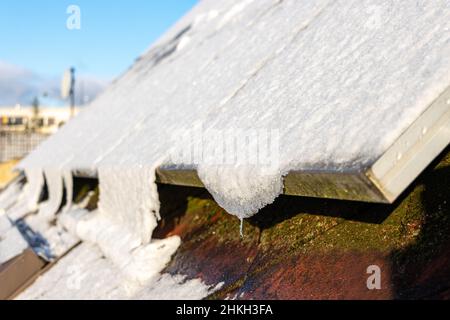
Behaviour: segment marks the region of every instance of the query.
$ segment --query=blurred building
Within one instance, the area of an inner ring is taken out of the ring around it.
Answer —
[[[13,107],[0,108],[0,132],[35,132],[45,134],[51,134],[55,132],[72,117],[70,108],[52,107],[40,107],[38,108],[17,106]],[[74,114],[78,113],[79,109],[75,109]]]
[[[50,135],[54,133],[71,118],[71,109],[67,107],[23,107],[19,105],[15,107],[0,107],[0,163],[21,158],[25,156],[30,152]],[[78,113],[79,109],[74,109],[74,116]]]

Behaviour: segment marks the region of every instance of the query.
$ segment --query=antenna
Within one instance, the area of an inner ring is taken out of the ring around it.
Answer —
[[[75,101],[75,69],[76,68],[72,67],[71,68],[65,71],[63,77],[61,87],[61,97],[64,99],[70,98],[71,117],[75,116],[74,115]]]

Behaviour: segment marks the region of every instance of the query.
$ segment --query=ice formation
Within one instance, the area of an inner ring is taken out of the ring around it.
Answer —
[[[24,251],[28,246],[28,244],[21,234],[13,225],[7,216],[0,214],[0,266],[4,263],[10,260],[18,255]]]
[[[100,211],[71,220],[66,217],[65,225],[71,232],[86,242],[96,244],[102,251],[105,256],[129,279],[140,283],[144,283],[161,271],[170,260],[171,257],[178,247],[180,243],[180,237],[173,237],[162,240],[154,240],[148,244],[142,245],[136,235],[126,230],[119,224],[114,222],[106,215]]]
[[[38,215],[43,219],[49,222],[54,219],[55,214],[59,211],[62,202],[64,186],[63,188],[63,177],[60,170],[46,169],[44,172],[45,179],[47,183],[48,196],[48,200],[40,204]]]
[[[196,169],[202,182],[222,207],[242,219],[249,217],[271,202],[282,192],[284,175],[293,170],[358,170],[373,163],[450,84],[450,3],[444,0],[415,1],[307,0],[203,0],[160,39],[122,76],[93,103],[20,163],[19,167],[26,170],[28,181],[25,206],[28,210],[36,205],[36,195],[43,184],[42,171],[51,182],[49,189],[58,187],[63,178],[54,176],[52,171],[88,170],[97,172],[100,180],[100,204],[98,213],[74,224],[80,237],[98,244],[114,262],[118,253],[133,261],[136,255],[152,256],[159,244],[150,240],[159,216],[159,205],[154,170],[161,165]],[[224,154],[203,148],[197,157],[190,159],[172,157],[180,148],[192,150],[199,147],[228,145],[222,136],[212,133],[238,131],[277,133],[273,140],[278,146],[269,165],[244,161],[224,162]],[[50,217],[61,194],[55,191],[42,213]],[[189,129],[201,127],[201,135],[191,134]],[[115,252],[113,244],[114,239],[122,239]],[[176,239],[170,239],[168,247],[175,248]],[[184,141],[187,134],[189,143],[173,144],[179,140]],[[179,129],[186,129],[183,137],[177,136]],[[169,248],[164,256],[171,256]]]
[[[15,193],[11,194],[11,199],[13,203],[12,207],[8,208],[8,216],[13,220],[18,220],[22,218],[27,214],[34,211],[38,210],[39,206],[38,206],[43,187],[44,187],[44,178],[42,170],[34,168],[28,168],[24,170],[27,182],[23,189],[22,193]],[[1,209],[5,210],[6,206]]]
[[[189,280],[182,276],[178,275],[173,276],[168,274],[156,275],[144,285],[131,281],[113,264],[103,257],[103,253],[95,246],[91,244],[85,243],[73,250],[68,256],[61,260],[49,271],[37,280],[35,284],[19,295],[18,299],[27,300],[31,299],[48,300],[54,299],[63,300],[79,299],[83,300],[102,299],[181,299],[186,300],[201,299],[219,289],[221,285],[209,286],[197,279]]]
[[[85,201],[79,204],[73,204],[72,199],[73,188],[72,173],[67,170],[63,172],[58,169],[45,169],[43,174],[42,170],[34,169],[25,171],[26,181],[21,177],[12,182],[0,195],[0,239],[2,243],[0,247],[1,264],[19,255],[27,248],[32,248],[39,256],[48,261],[60,258],[81,241],[75,234],[69,233],[61,223],[65,215],[80,216],[88,212],[84,209],[90,197],[86,197]],[[47,187],[48,199],[40,204],[44,183]],[[67,196],[63,199],[63,190]],[[65,199],[65,207],[61,207]]]
[[[134,238],[130,243],[134,243],[134,247],[150,242],[153,230],[157,225],[157,220],[159,220],[159,201],[155,181],[155,170],[144,168],[122,168],[119,170],[114,167],[103,167],[99,169],[99,178],[101,191],[99,206],[99,214],[125,229],[125,232]]]
[[[65,200],[66,202],[64,207],[61,211],[65,212],[69,211],[72,207],[73,203],[73,179],[72,172],[69,170],[64,170],[62,174],[62,177],[66,194]],[[86,207],[84,206],[86,205],[82,206],[80,207]]]
[[[19,180],[15,180],[8,185],[4,191],[3,189],[0,195],[0,215],[5,214],[6,210],[7,210],[16,203],[17,199],[21,194],[21,191],[23,187],[23,183]]]

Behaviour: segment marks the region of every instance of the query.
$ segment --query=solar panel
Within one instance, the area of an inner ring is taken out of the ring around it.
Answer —
[[[393,202],[418,175],[450,142],[450,12],[448,1],[410,1],[373,3],[369,1],[299,1],[295,0],[219,1],[206,0],[200,3],[159,40],[123,75],[112,84],[105,93],[21,163],[20,168],[56,168],[95,175],[101,168],[148,170],[157,170],[156,179],[161,182],[206,187],[222,207],[240,217],[248,217],[272,201],[281,193],[308,196],[379,202]]]

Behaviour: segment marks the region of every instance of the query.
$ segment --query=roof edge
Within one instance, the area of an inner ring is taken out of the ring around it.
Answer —
[[[371,167],[366,173],[369,179],[392,204],[403,192],[450,143],[450,87],[448,87],[420,116],[388,149]]]
[[[291,171],[284,179],[284,187],[283,194],[287,195],[298,196],[361,201],[370,202],[380,202],[385,203],[388,201],[371,182],[363,172],[342,172],[320,171]],[[168,184],[195,187],[204,187],[204,186],[195,170],[184,170],[159,168],[157,171],[157,182],[164,184]]]

